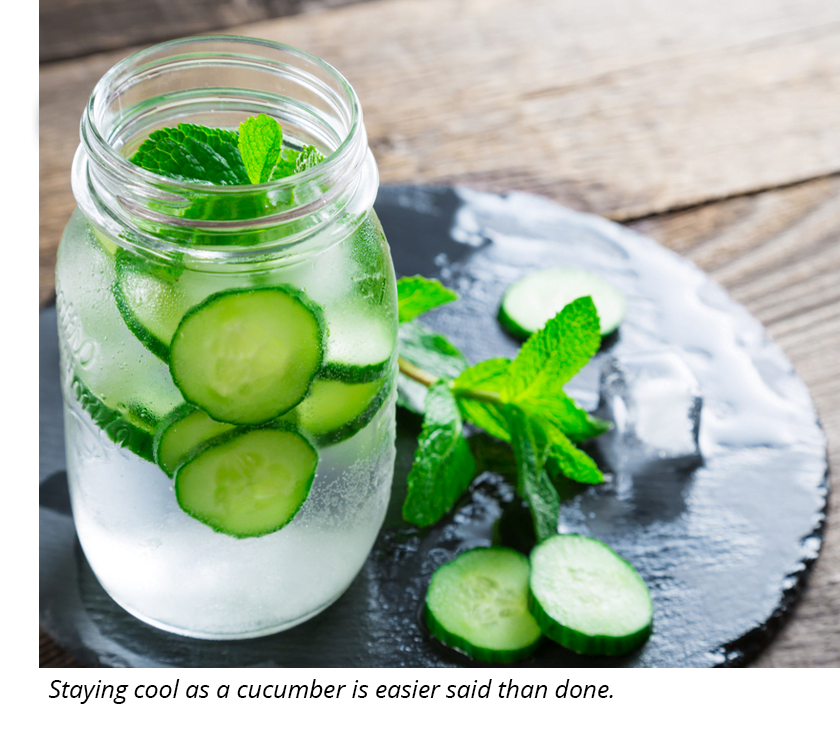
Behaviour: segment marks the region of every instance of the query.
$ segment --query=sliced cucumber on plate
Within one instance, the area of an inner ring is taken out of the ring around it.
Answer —
[[[575,534],[558,534],[547,539],[535,547],[530,556],[531,566],[530,586],[531,612],[545,635],[566,648],[577,653],[592,655],[622,655],[633,651],[644,643],[652,632],[653,606],[648,589],[636,570],[610,548],[596,539]]]
[[[514,550],[498,547],[487,548],[481,547],[460,554],[456,559],[438,568],[432,577],[425,600],[425,619],[431,633],[446,645],[475,659],[493,663],[508,663],[520,660],[532,654],[538,646],[542,636],[538,625],[528,609],[528,584],[529,566],[528,559]]]
[[[574,269],[552,268],[538,271],[524,277],[509,287],[504,295],[498,315],[500,323],[514,336],[525,339],[540,329],[569,303],[581,297],[591,296],[599,316],[602,336],[606,336],[616,330],[626,314],[626,299],[620,291],[597,275],[587,271]]]

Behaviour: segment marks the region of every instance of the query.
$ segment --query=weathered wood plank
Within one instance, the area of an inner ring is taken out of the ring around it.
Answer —
[[[39,50],[41,63],[62,60],[139,44],[149,44],[192,34],[218,31],[231,26],[356,2],[361,0],[41,0],[39,7]]]
[[[62,668],[77,668],[83,666],[74,657],[65,651],[53,641],[44,631],[39,629],[39,667]]]
[[[300,17],[249,25],[242,32],[298,44],[329,60],[348,76],[362,99],[371,140],[384,180],[474,183],[489,179],[493,189],[525,188],[585,210],[625,219],[806,179],[840,169],[840,137],[830,131],[840,120],[840,6],[782,1],[730,3],[725,0],[679,3],[656,0],[640,3],[558,3],[548,0],[451,3],[441,0],[418,3],[405,0],[351,7],[323,16],[317,24]],[[364,54],[343,40],[346,36],[366,38]]]
[[[840,171],[840,4],[808,0],[753,0],[733,6],[726,0],[674,4],[664,0],[627,4],[598,0],[583,5],[541,0],[498,0],[475,2],[388,0],[242,26],[236,32],[292,43],[320,55],[341,69],[356,87],[364,107],[371,144],[378,159],[383,182],[454,182],[497,190],[517,188],[541,193],[570,206],[623,220]],[[43,66],[41,77],[42,244],[49,256],[71,207],[68,170],[77,139],[78,118],[94,83],[125,51]]]

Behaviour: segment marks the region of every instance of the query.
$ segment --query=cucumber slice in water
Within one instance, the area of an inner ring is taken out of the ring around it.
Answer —
[[[427,592],[425,604],[425,619],[432,634],[445,644],[475,659],[496,663],[507,663],[523,659],[532,654],[539,645],[541,634],[539,627],[528,609],[528,584],[529,566],[527,558],[514,550],[498,547],[487,548],[481,547],[463,553],[454,560],[438,568],[433,575]]]
[[[203,411],[189,404],[185,403],[174,410],[161,422],[156,431],[153,444],[154,460],[170,478],[179,466],[191,457],[193,451],[210,441],[237,427],[233,424],[217,422]]]
[[[175,476],[175,493],[179,505],[185,512],[219,532],[238,538],[262,536],[279,530],[291,521],[308,496],[318,464],[318,454],[306,439],[295,431],[276,428],[261,428],[238,432],[220,442],[213,442],[177,470]]]
[[[115,269],[114,296],[118,309],[126,325],[144,346],[166,363],[169,359],[170,344],[184,313],[219,289],[209,276],[185,269],[174,269],[152,263],[127,251],[120,251],[116,257]]]
[[[74,376],[71,384],[71,388],[75,398],[96,424],[117,445],[128,449],[143,459],[154,462],[153,453],[153,436],[155,425],[151,415],[147,409],[137,404],[130,404],[124,408],[116,409],[109,407],[92,392],[78,376]]]
[[[144,347],[126,326],[117,308],[112,292],[116,278],[115,261],[104,249],[100,239],[78,209],[72,216],[65,233],[68,240],[78,241],[78,245],[62,246],[59,251],[60,276],[57,282],[57,304],[59,324],[64,333],[63,341],[64,353],[72,369],[64,383],[66,393],[76,399],[113,441],[142,457],[151,460],[151,437],[158,422],[183,401],[180,393],[173,383],[168,367]]]
[[[261,289],[222,291],[209,297],[186,314],[173,337],[170,353],[170,369],[174,381],[186,400],[205,410],[214,420],[240,424],[264,424],[282,415],[303,400],[322,364],[324,349],[321,310],[296,289],[289,287],[273,287]]]
[[[119,245],[111,239],[103,232],[91,225],[91,230],[104,251],[111,257],[115,257],[121,249]]]
[[[531,554],[530,592],[532,613],[546,636],[570,650],[586,655],[622,655],[632,651],[644,643],[652,632],[653,608],[648,588],[635,569],[606,545],[595,539],[575,534],[563,534],[550,537],[535,547]]]
[[[396,344],[396,327],[378,311],[355,308],[351,306],[329,312],[327,316],[327,351],[324,371],[327,378],[352,383],[367,383],[381,379],[389,369]]]
[[[383,377],[372,382],[350,383],[335,380],[319,378],[313,382],[310,393],[297,409],[299,426],[313,436],[319,445],[338,443],[354,435],[371,420],[381,407],[390,391],[387,379]]]
[[[602,337],[612,333],[620,324],[626,314],[626,300],[621,292],[598,276],[587,271],[572,269],[553,268],[538,271],[526,276],[509,287],[504,296],[498,315],[499,321],[514,336],[525,339],[540,329],[569,303],[582,296],[591,296],[599,316]]]

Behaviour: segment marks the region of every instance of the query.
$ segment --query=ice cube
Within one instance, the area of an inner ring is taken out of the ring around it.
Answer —
[[[698,442],[702,398],[698,382],[689,367],[676,351],[662,350],[608,358],[604,363],[601,372],[598,415],[613,422],[615,427],[599,440],[602,453],[615,472],[634,472],[661,467],[680,469],[697,466],[702,460]]]

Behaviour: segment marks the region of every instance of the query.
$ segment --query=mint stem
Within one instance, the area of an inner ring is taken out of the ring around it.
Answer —
[[[428,387],[430,387],[437,382],[440,378],[426,371],[410,362],[402,357],[398,357],[398,362],[399,370],[408,377]]]
[[[437,382],[440,378],[415,365],[402,357],[398,357],[399,370],[408,377],[428,387],[430,387]],[[490,391],[465,389],[466,388],[452,388],[453,395],[457,398],[470,399],[500,406],[505,404],[498,393]]]

